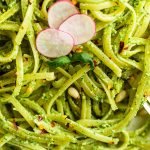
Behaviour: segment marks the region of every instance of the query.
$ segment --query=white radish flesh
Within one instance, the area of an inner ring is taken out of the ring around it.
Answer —
[[[48,57],[53,58],[67,55],[72,49],[74,44],[74,40],[73,40],[72,36],[67,33],[65,33],[65,32],[54,29],[48,29],[41,31],[38,35],[36,41],[37,50],[43,55]]]
[[[82,14],[78,14],[74,15],[70,17],[61,24],[59,28],[60,30],[68,33],[73,36],[73,37],[75,44],[76,45],[84,43],[91,39],[94,36],[95,32],[95,23],[92,19],[92,18],[86,15]]]
[[[61,24],[68,18],[73,15],[79,13],[79,12],[75,6],[70,2],[66,0],[61,0],[63,1],[59,1],[55,3],[49,8],[48,15],[48,22],[50,27],[53,28],[58,29]]]

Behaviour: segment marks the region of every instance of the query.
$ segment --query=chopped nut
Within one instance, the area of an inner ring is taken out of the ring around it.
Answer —
[[[44,128],[42,124],[39,124],[38,127],[40,130],[43,130]]]
[[[127,92],[124,90],[123,90],[116,96],[115,100],[118,104],[120,102],[127,97]]]
[[[70,87],[68,90],[68,94],[75,99],[79,99],[80,97],[79,93],[74,87]]]

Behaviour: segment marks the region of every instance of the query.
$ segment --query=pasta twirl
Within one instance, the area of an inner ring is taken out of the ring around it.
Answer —
[[[150,124],[150,119],[148,114],[144,109],[142,105],[150,95],[150,0],[78,0],[72,3],[78,7],[79,11],[92,17],[96,24],[96,33],[92,40],[81,45],[75,46],[72,51],[67,57],[71,58],[73,54],[84,52],[88,58],[81,61],[74,62],[70,60],[65,66],[51,66],[47,63],[54,60],[39,54],[35,45],[37,34],[44,29],[48,28],[47,13],[48,8],[56,2],[55,0],[1,0],[0,3],[0,126],[0,149],[5,150],[15,149],[16,150],[94,150],[128,150],[132,149],[139,150],[148,150],[150,146],[149,134]],[[74,93],[69,94],[68,90],[71,86],[79,95],[75,99]]]

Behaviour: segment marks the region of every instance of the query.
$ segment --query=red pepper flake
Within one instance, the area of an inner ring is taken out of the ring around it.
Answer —
[[[69,122],[68,124],[67,122],[66,127],[69,128],[70,126]]]
[[[13,124],[14,128],[17,130],[18,130],[18,126],[16,122],[15,121],[14,119]]]
[[[51,127],[55,127],[56,125],[56,124],[53,120],[51,123]]]
[[[44,134],[49,133],[44,129],[42,129],[41,132],[41,134]]]
[[[122,41],[120,41],[119,53],[121,53],[124,48],[124,42]]]
[[[43,117],[39,115],[38,117],[38,121],[42,121],[43,119]]]
[[[96,60],[93,60],[95,68],[97,65],[98,65]]]

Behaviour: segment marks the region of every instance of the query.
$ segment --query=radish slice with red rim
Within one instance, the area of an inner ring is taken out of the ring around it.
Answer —
[[[59,1],[55,3],[49,8],[48,15],[48,22],[50,27],[53,28],[58,29],[62,22],[63,22],[68,18],[73,15],[76,14],[80,13],[79,12],[77,8],[70,2],[67,0],[61,0],[63,1]]]
[[[74,15],[70,17],[61,24],[59,28],[60,30],[68,33],[73,36],[74,42],[75,40],[75,45],[81,44],[87,42],[89,40],[94,36],[95,32],[95,23],[92,19],[92,18],[86,15],[82,14],[77,14],[75,15]]]
[[[36,41],[37,50],[43,55],[48,57],[53,58],[67,55],[72,49],[74,44],[74,40],[73,40],[72,36],[67,33],[65,33],[65,32],[54,29],[48,29],[41,31],[38,35]]]

